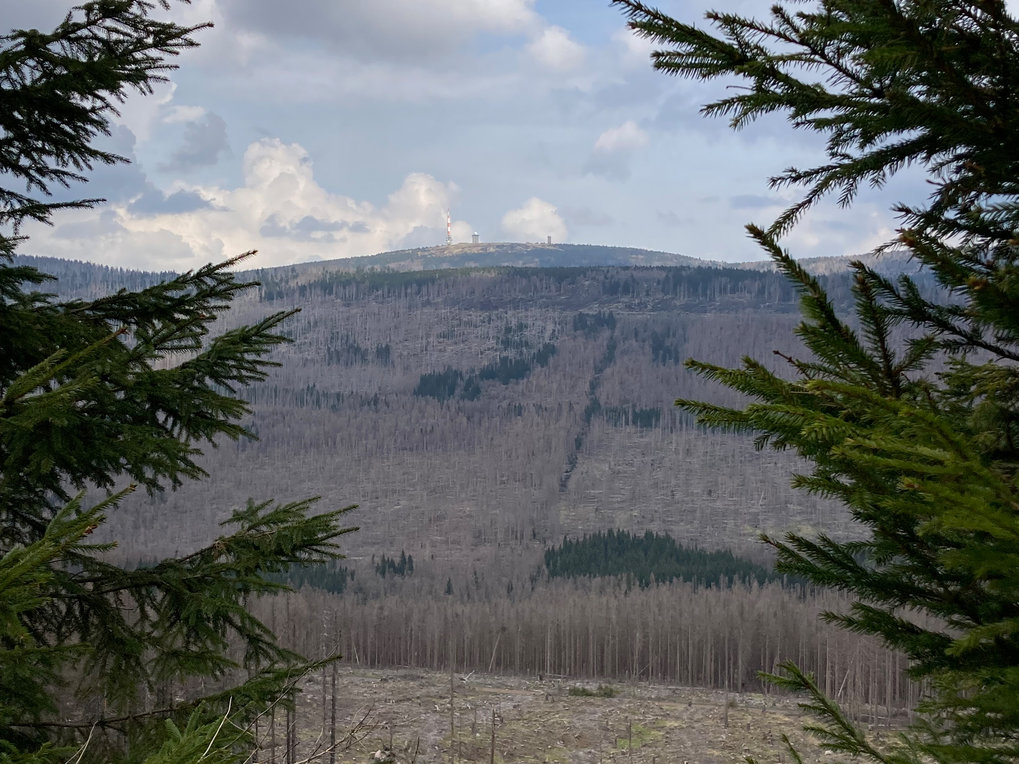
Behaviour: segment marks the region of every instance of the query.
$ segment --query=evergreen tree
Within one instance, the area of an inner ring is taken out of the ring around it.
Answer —
[[[858,541],[841,544],[825,536],[766,539],[777,551],[780,568],[856,596],[850,611],[825,616],[849,629],[876,636],[909,656],[913,676],[928,679],[931,695],[922,707],[923,723],[900,749],[878,751],[804,675],[790,666],[783,682],[810,692],[826,743],[837,750],[885,761],[921,760],[999,762],[1019,760],[1019,538],[1017,468],[1019,461],[1019,287],[1016,232],[1019,219],[1019,27],[1001,0],[955,3],[944,0],[819,0],[789,8],[777,4],[766,21],[720,12],[708,13],[714,32],[684,24],[636,1],[614,0],[625,8],[634,29],[665,48],[653,54],[654,66],[666,72],[704,79],[736,77],[743,85],[703,111],[728,117],[737,129],[766,113],[783,112],[795,126],[827,136],[827,163],[784,171],[771,184],[805,186],[805,195],[766,229],[750,226],[751,233],[801,292],[804,319],[798,331],[809,353],[803,358],[787,358],[789,373],[780,376],[752,358],[735,370],[690,361],[691,368],[750,397],[745,408],[723,408],[685,399],[677,402],[714,427],[757,434],[757,445],[796,449],[813,467],[794,481],[804,489],[844,500],[867,533]],[[925,205],[896,207],[903,225],[896,243],[935,275],[944,291],[941,299],[925,298],[910,277],[889,280],[855,263],[855,315],[840,318],[821,286],[777,242],[806,209],[829,193],[848,206],[863,183],[877,187],[906,164],[926,168],[932,192]],[[903,343],[896,331],[904,324],[911,338]]]
[[[101,200],[53,203],[50,191],[79,180],[96,164],[125,161],[94,146],[120,101],[133,89],[145,93],[171,67],[167,58],[195,45],[192,29],[154,19],[155,4],[142,0],[99,0],[72,11],[53,32],[15,31],[0,39],[0,333],[0,693],[0,762],[75,761],[243,761],[252,742],[247,724],[269,704],[292,696],[297,679],[313,665],[279,645],[270,630],[245,610],[248,597],[285,588],[269,579],[290,567],[337,557],[341,510],[314,514],[311,500],[290,503],[252,502],[232,514],[220,539],[189,554],[137,569],[118,568],[103,554],[113,545],[91,543],[90,535],[136,485],[155,492],[204,475],[196,460],[203,444],[249,436],[240,421],[249,412],[237,389],[265,377],[285,313],[213,336],[212,328],[238,293],[253,286],[239,281],[231,271],[237,259],[180,276],[151,288],[90,301],[61,302],[36,289],[49,278],[33,268],[12,265],[26,219],[47,223],[61,207],[89,207]],[[89,487],[104,489],[109,497],[90,507],[82,498]]]
[[[549,577],[633,577],[641,588],[648,588],[654,583],[668,583],[677,579],[699,585],[728,587],[737,581],[748,583],[752,580],[760,584],[780,578],[767,569],[735,556],[729,551],[708,551],[680,546],[667,534],[657,534],[647,531],[641,536],[624,531],[609,530],[573,539],[565,538],[559,546],[545,548],[544,565]]]

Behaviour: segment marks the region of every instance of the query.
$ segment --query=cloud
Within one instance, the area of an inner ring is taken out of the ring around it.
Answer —
[[[687,215],[681,215],[672,210],[658,210],[656,213],[656,218],[659,223],[665,226],[670,227],[681,228],[689,226],[696,222],[694,217]]]
[[[197,192],[185,190],[180,190],[168,195],[151,185],[144,193],[128,205],[127,210],[134,215],[175,214],[190,212],[205,209],[209,209],[213,206]]]
[[[632,151],[645,145],[648,140],[647,134],[631,119],[618,127],[609,129],[600,135],[595,144],[595,151],[602,153],[619,153]]]
[[[126,158],[129,162],[109,164],[96,162],[91,169],[82,172],[88,181],[84,184],[74,182],[67,189],[58,185],[49,188],[53,195],[48,201],[61,202],[86,198],[102,198],[111,203],[125,202],[153,189],[145,173],[136,160],[136,135],[124,125],[115,124],[110,126],[110,134],[98,138],[95,143],[96,147],[104,151]]]
[[[649,69],[651,53],[655,50],[655,45],[649,40],[636,34],[628,27],[621,27],[611,37],[620,52],[620,62],[628,69],[640,67]]]
[[[121,214],[112,207],[101,210],[71,210],[62,212],[56,219],[57,223],[51,228],[37,224],[26,226],[25,233],[32,237],[21,249],[27,254],[56,257],[73,260],[82,260],[129,268],[153,270],[185,270],[201,263],[195,261],[192,249],[180,234],[165,228],[143,231],[133,231],[124,226]]]
[[[351,232],[361,234],[370,233],[371,228],[363,221],[344,221],[322,220],[309,215],[295,221],[283,222],[278,215],[272,214],[259,229],[261,236],[291,238],[306,241],[333,242],[339,239],[334,234],[344,232]]]
[[[520,208],[507,212],[502,219],[502,228],[512,240],[533,241],[544,241],[549,234],[555,242],[561,242],[567,239],[567,227],[554,205],[533,196]]]
[[[740,194],[734,196],[729,199],[729,204],[730,208],[735,210],[742,209],[760,209],[772,207],[785,207],[790,203],[779,198],[752,194]]]
[[[561,207],[561,213],[565,220],[569,221],[571,225],[575,225],[591,227],[604,227],[612,225],[616,222],[613,217],[603,211],[586,206],[574,207]]]
[[[227,137],[226,124],[222,117],[210,111],[201,118],[187,123],[185,127],[184,143],[173,152],[170,160],[162,169],[180,172],[195,168],[216,165],[221,154],[229,150]]]
[[[889,213],[885,210],[870,204],[858,204],[849,215],[829,202],[821,209],[809,214],[783,238],[783,245],[796,257],[847,255],[857,255],[869,252],[894,238],[894,224]]]
[[[458,190],[454,184],[445,184],[424,173],[412,173],[378,205],[328,191],[315,179],[313,166],[303,146],[266,138],[250,145],[243,156],[243,182],[234,187],[192,186],[166,194],[149,185],[130,200],[95,210],[60,213],[53,228],[35,225],[25,232],[32,237],[24,252],[159,270],[192,268],[257,248],[260,253],[250,261],[252,268],[365,255],[412,246],[440,245],[445,239],[445,214]],[[454,221],[454,239],[469,240],[471,229],[466,221]],[[558,236],[558,228],[547,231]]]
[[[342,102],[355,97],[377,102],[427,102],[439,99],[465,103],[482,99],[503,107],[512,98],[514,110],[533,107],[536,96],[564,86],[585,87],[593,76],[585,66],[587,50],[571,31],[548,23],[535,9],[536,0],[350,0],[341,4],[331,0],[306,0],[289,4],[271,0],[217,0],[215,18],[214,41],[200,49],[214,51],[222,72],[233,79],[237,90],[275,102]],[[529,58],[530,65],[521,65],[521,57]],[[564,74],[576,80],[564,84]]]
[[[129,233],[172,231],[190,248],[192,265],[225,258],[255,248],[261,252],[253,264],[259,267],[318,259],[330,259],[364,255],[399,248],[412,238],[424,244],[439,244],[445,239],[445,213],[457,188],[422,173],[410,173],[381,206],[330,192],[317,182],[309,155],[300,145],[285,143],[277,139],[265,139],[249,145],[243,157],[243,183],[235,188],[196,186],[188,191],[206,201],[205,207],[175,213],[163,209],[156,214],[142,214],[143,208],[119,208],[117,222]],[[470,229],[462,220],[455,227]]]
[[[299,3],[281,3],[277,0],[222,0],[218,5],[231,29],[248,29],[269,37],[289,36],[309,39],[351,57],[372,60],[385,59],[416,62],[445,55],[468,44],[471,38],[480,33],[507,35],[526,33],[541,25],[540,19],[533,9],[534,0],[352,0],[342,3],[331,0],[303,0]]]
[[[163,120],[167,123],[171,123],[192,122],[200,119],[208,113],[205,108],[198,106],[175,105],[169,108]]]
[[[630,171],[629,166],[631,158],[635,152],[647,144],[648,134],[631,119],[621,125],[604,131],[596,141],[592,153],[585,166],[585,172],[601,176],[611,180],[624,180],[629,177]]]
[[[50,31],[64,19],[69,9],[69,3],[65,0],[33,0],[35,2],[7,3],[4,9],[4,32],[15,29],[38,29],[44,31]]]
[[[144,94],[133,91],[129,91],[123,103],[117,106],[118,114],[112,115],[112,122],[129,128],[139,142],[144,143],[150,139],[158,126],[164,121],[167,115],[174,115],[175,107],[171,106],[177,86],[171,81],[153,83],[152,93]]]
[[[555,71],[564,72],[576,70],[583,65],[586,54],[584,47],[570,38],[569,33],[563,28],[556,26],[551,26],[544,29],[527,47],[527,53],[544,66]]]

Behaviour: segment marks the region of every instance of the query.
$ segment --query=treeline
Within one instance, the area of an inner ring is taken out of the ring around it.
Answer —
[[[640,680],[666,684],[768,692],[757,672],[772,671],[781,661],[792,660],[816,676],[821,688],[861,715],[895,716],[916,703],[924,689],[906,677],[906,660],[869,639],[824,623],[819,612],[844,610],[849,602],[835,591],[804,596],[772,582],[761,587],[754,582],[724,589],[677,583],[626,592],[620,582],[601,579],[556,580],[522,596],[465,599],[473,584],[467,579],[449,584],[450,594],[439,598],[417,586],[402,588],[377,598],[354,596],[337,597],[307,589],[287,598],[267,598],[254,604],[257,613],[275,623],[279,633],[296,649],[315,655],[338,649],[350,663],[368,667],[412,667],[443,670],[471,671],[611,680]]]
[[[313,565],[293,564],[286,570],[279,573],[266,575],[268,579],[288,586],[296,590],[308,587],[333,594],[343,594],[355,579],[355,573],[353,569],[342,566],[334,563]]]
[[[797,304],[796,294],[785,278],[771,271],[705,266],[654,267],[596,266],[534,268],[497,266],[476,268],[468,267],[418,271],[375,270],[326,272],[308,281],[300,280],[292,269],[260,270],[257,275],[261,282],[260,295],[265,301],[286,300],[304,301],[322,297],[344,300],[423,298],[429,300],[464,300],[493,307],[506,304],[506,300],[550,298],[560,302],[565,293],[572,298],[622,300],[666,300],[684,305],[689,310],[738,308],[766,305],[773,309],[794,310]],[[851,280],[846,272],[820,277],[835,285],[833,293],[843,300]]]
[[[574,316],[572,327],[573,331],[590,336],[596,335],[603,328],[612,331],[616,328],[616,317],[612,311],[600,311],[595,313],[588,313],[580,312]]]
[[[387,575],[405,577],[414,573],[414,561],[412,555],[408,555],[402,550],[399,559],[388,557],[384,554],[377,559],[373,556],[372,559],[374,569],[377,575],[385,579]]]
[[[392,366],[392,346],[388,343],[378,343],[372,348],[362,346],[347,333],[341,336],[335,335],[329,338],[326,344],[325,361],[327,365],[351,366],[360,364],[375,363],[385,366]]]
[[[730,551],[709,551],[693,548],[685,548],[668,535],[647,531],[642,536],[623,531],[608,530],[574,539],[565,538],[560,545],[546,549],[544,553],[544,567],[550,578],[621,577],[629,589],[635,584],[641,588],[647,588],[653,584],[680,581],[709,586],[731,587],[735,582],[764,584],[779,578],[774,572],[750,561],[734,556]]]
[[[295,590],[310,588],[333,594],[345,594],[356,579],[355,569],[334,563],[309,566],[294,563],[284,571],[268,575],[269,579],[288,586]],[[390,557],[384,554],[371,558],[371,568],[377,576],[384,579],[388,576],[408,577],[414,573],[414,557],[401,550],[399,557]],[[139,563],[139,567],[144,567],[144,563]]]
[[[122,289],[137,291],[172,279],[179,274],[172,271],[155,272],[135,270],[73,260],[19,254],[14,257],[13,265],[35,268],[44,273],[54,276],[56,280],[34,287],[44,292],[58,292],[62,298],[92,299],[114,293]]]
[[[388,297],[404,297],[424,294],[428,288],[443,280],[452,279],[465,275],[466,271],[456,270],[412,271],[384,271],[367,270],[354,272],[335,271],[324,274],[317,279],[307,283],[295,282],[289,280],[277,281],[271,277],[262,279],[261,298],[268,301],[288,298],[296,293],[296,297],[302,301],[318,295],[326,295],[332,297],[348,297],[352,292],[360,297],[376,294]]]
[[[554,343],[545,343],[536,351],[528,356],[516,357],[501,355],[497,360],[487,364],[474,372],[466,372],[448,366],[443,371],[422,373],[413,391],[416,397],[432,397],[441,402],[457,397],[463,400],[476,400],[482,395],[481,382],[496,381],[505,386],[513,382],[525,379],[530,375],[534,366],[543,367],[547,366],[557,349]]]

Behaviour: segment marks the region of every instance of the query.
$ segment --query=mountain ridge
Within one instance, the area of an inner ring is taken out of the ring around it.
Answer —
[[[352,557],[393,552],[392,539],[438,572],[460,563],[467,548],[471,559],[508,568],[517,555],[534,556],[546,542],[570,534],[609,529],[668,531],[682,543],[750,552],[760,531],[812,528],[839,535],[848,532],[847,517],[836,506],[789,490],[789,474],[800,466],[791,454],[755,453],[750,440],[726,433],[706,433],[671,405],[678,396],[734,406],[740,401],[683,367],[689,357],[731,367],[750,355],[781,371],[780,355],[801,355],[795,336],[799,297],[794,285],[772,269],[750,269],[688,258],[673,266],[562,265],[563,254],[575,263],[589,256],[624,256],[632,250],[562,245],[488,245],[489,266],[402,271],[388,266],[410,263],[407,252],[438,259],[436,249],[399,251],[378,267],[354,268],[331,261],[247,271],[241,276],[262,283],[235,301],[221,328],[260,320],[269,313],[300,308],[285,327],[292,342],[275,350],[280,366],[269,379],[245,391],[253,413],[246,423],[261,439],[208,450],[200,462],[213,478],[156,497],[131,497],[130,508],[111,521],[132,539],[132,554],[151,556],[196,546],[216,533],[216,523],[248,496],[319,495],[327,506],[362,504],[361,532],[349,540]],[[68,261],[21,259],[61,278],[50,290],[88,300],[122,287],[136,289],[163,276]],[[851,273],[820,275],[836,306],[851,300]],[[548,257],[555,267],[506,265],[506,259]]]
[[[317,266],[329,266],[335,269],[386,268],[393,270],[430,270],[450,268],[486,267],[657,266],[697,266],[702,264],[717,265],[716,263],[685,255],[641,248],[590,244],[560,244],[512,242],[475,243],[458,243],[448,245],[395,250],[362,256],[304,262],[298,266],[313,269]]]
[[[644,248],[591,244],[558,244],[515,242],[460,244],[392,250],[370,255],[327,259],[240,269],[245,273],[260,274],[286,270],[300,278],[314,278],[329,272],[390,271],[403,272],[474,268],[657,267],[705,268],[727,270],[774,271],[774,264],[767,260],[732,262],[703,259],[692,256]],[[98,280],[111,286],[115,284],[133,288],[150,281],[148,274],[163,279],[173,276],[174,271],[153,271],[35,255],[17,255],[16,262],[60,271],[62,279],[70,277],[73,282]],[[800,263],[814,274],[832,274],[847,271],[852,261],[859,260],[887,275],[895,275],[907,270],[908,258],[902,253],[892,251],[882,254],[840,255],[802,259]],[[86,275],[81,266],[98,269]]]

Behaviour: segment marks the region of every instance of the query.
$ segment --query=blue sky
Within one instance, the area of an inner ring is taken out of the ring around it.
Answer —
[[[795,190],[770,191],[766,179],[790,166],[821,160],[819,139],[793,131],[778,117],[733,134],[724,121],[699,117],[698,106],[721,95],[723,86],[667,77],[649,68],[649,44],[630,35],[620,11],[599,0],[196,0],[171,11],[182,23],[214,22],[197,36],[203,47],[180,57],[180,69],[152,95],[127,100],[108,146],[134,160],[131,166],[99,169],[86,193],[110,200],[101,210],[60,214],[52,228],[33,227],[25,251],[129,267],[183,269],[257,248],[256,266],[355,256],[444,242],[446,209],[452,209],[455,240],[468,241],[475,230],[485,242],[543,240],[633,246],[726,261],[758,259],[761,255],[743,232],[747,222],[768,223],[797,195]],[[855,254],[891,238],[895,222],[885,210],[896,200],[915,200],[923,187],[917,178],[902,178],[881,191],[864,194],[850,212],[826,204],[810,214],[785,242],[796,256]],[[46,28],[71,6],[64,0],[0,0],[3,25]],[[660,8],[692,22],[720,3],[662,1]],[[767,12],[768,0],[729,0],[723,7],[757,15]]]

